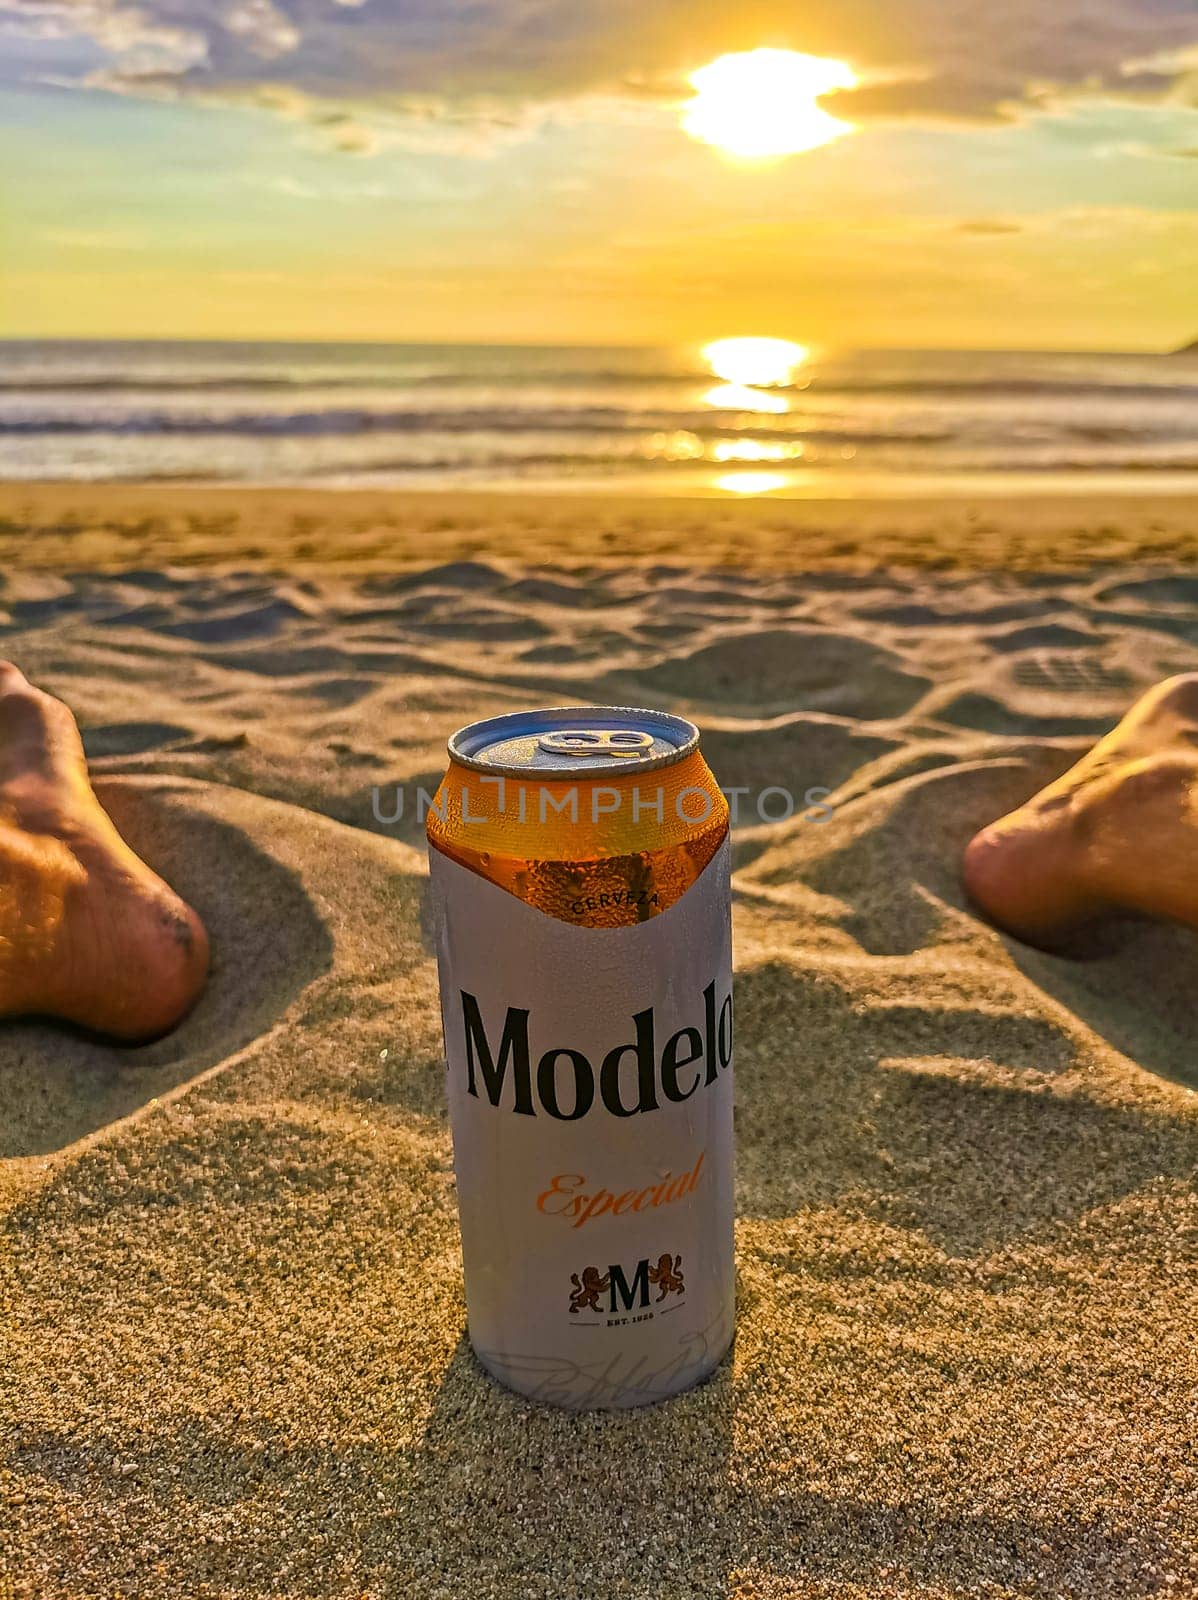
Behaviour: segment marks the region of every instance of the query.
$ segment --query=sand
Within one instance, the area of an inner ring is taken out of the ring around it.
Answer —
[[[330,565],[385,572],[413,565],[490,556],[535,566],[555,558],[581,563],[694,561],[758,572],[902,566],[1052,571],[1125,561],[1191,562],[1198,558],[1198,525],[1193,498],[1165,494],[917,499],[638,499],[619,496],[316,490],[75,484],[0,484],[0,572],[18,566],[79,570],[223,564],[287,572]]]
[[[1057,774],[1159,676],[1198,667],[1194,511],[1176,502],[720,506],[203,491],[21,488],[0,495],[0,649],[77,709],[100,795],[129,840],[201,910],[214,940],[210,990],[176,1035],[139,1051],[117,1050],[39,1021],[0,1026],[0,1595],[245,1600],[285,1597],[558,1600],[611,1594],[642,1599],[1198,1595],[1197,1298],[1195,935],[1131,922],[1104,930],[1077,960],[1038,954],[988,929],[963,901],[955,865],[971,832]],[[535,702],[636,697],[693,714],[724,783],[832,789],[832,820],[742,821],[735,835],[740,1315],[735,1354],[706,1387],[647,1413],[580,1417],[532,1407],[484,1379],[466,1345],[433,964],[420,920],[426,867],[411,807],[394,827],[374,820],[371,790],[435,783],[446,733],[470,718]]]

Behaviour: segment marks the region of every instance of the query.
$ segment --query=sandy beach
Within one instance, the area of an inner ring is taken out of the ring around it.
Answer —
[[[130,843],[200,911],[213,937],[212,981],[196,1012],[168,1039],[123,1051],[40,1021],[0,1026],[0,1594],[17,1600],[367,1600],[563,1600],[609,1594],[637,1600],[917,1600],[1198,1595],[1198,1467],[1195,1460],[1198,1090],[1192,932],[1129,922],[1106,928],[1071,960],[1000,937],[964,902],[957,863],[970,834],[1059,774],[1153,682],[1198,667],[1198,515],[1176,498],[737,502],[26,484],[0,489],[0,652],[76,710],[101,799]],[[485,1379],[467,1348],[433,957],[422,924],[425,848],[410,802],[396,824],[378,822],[373,797],[437,783],[447,734],[468,720],[524,706],[593,700],[665,705],[700,722],[707,757],[723,784],[831,790],[831,820],[742,818],[734,834],[739,1317],[734,1355],[705,1387],[646,1413],[577,1416],[530,1406]]]

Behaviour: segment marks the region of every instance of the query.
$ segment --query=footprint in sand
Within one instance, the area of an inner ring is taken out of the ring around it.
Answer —
[[[799,627],[730,634],[687,654],[668,657],[643,669],[615,676],[613,698],[627,703],[668,704],[750,716],[773,715],[803,709],[874,720],[898,716],[910,709],[929,687],[929,679],[910,668],[901,656],[845,632]]]
[[[1186,610],[1192,615],[1198,604],[1198,579],[1182,573],[1174,573],[1165,576],[1137,579],[1107,585],[1096,589],[1092,597],[1098,604],[1118,606],[1131,605],[1145,609]]]
[[[289,600],[278,598],[247,609],[236,609],[220,614],[167,623],[155,630],[165,635],[203,644],[239,643],[274,637],[292,624],[310,620],[310,614]]]
[[[1015,663],[1012,670],[1015,682],[1031,688],[1053,692],[1108,695],[1113,692],[1125,693],[1133,687],[1133,676],[1124,668],[1109,666],[1099,659],[1089,656],[1054,653],[1037,653]]]
[[[359,591],[371,596],[408,594],[418,590],[438,588],[461,591],[500,590],[508,580],[508,574],[496,567],[483,563],[467,561],[459,561],[394,575],[384,575],[363,579]]]

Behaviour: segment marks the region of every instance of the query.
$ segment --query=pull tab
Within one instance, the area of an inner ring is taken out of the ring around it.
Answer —
[[[603,730],[571,729],[553,731],[540,736],[537,742],[540,749],[552,755],[576,757],[636,759],[645,756],[652,748],[653,736],[647,732],[631,729]]]

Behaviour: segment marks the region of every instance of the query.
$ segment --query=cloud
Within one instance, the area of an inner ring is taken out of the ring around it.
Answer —
[[[119,64],[121,73],[132,76],[161,73],[178,79],[206,60],[207,46],[204,30],[187,25],[185,7],[178,8],[178,16],[168,17],[169,6],[132,7],[106,0],[0,0],[0,65],[9,55],[21,59],[21,44],[31,44],[50,50],[57,46],[64,61],[72,61],[71,43],[87,40],[97,47],[100,59]]]
[[[269,0],[242,0],[228,7],[223,15],[223,23],[230,35],[242,41],[251,55],[263,61],[270,61],[295,51],[302,43],[302,35],[287,14]]]
[[[385,101],[352,101],[315,97],[282,82],[220,88],[190,81],[187,92],[198,99],[248,105],[304,125],[321,146],[349,154],[369,156],[392,146],[414,152],[480,157],[492,155],[501,147],[525,139],[551,116],[564,120],[589,114],[610,121],[619,109],[597,112],[591,100],[556,103],[519,103],[475,97],[453,101],[426,95],[394,96]],[[160,79],[151,84],[142,79],[136,87],[139,92],[161,94],[175,92]],[[107,79],[104,87],[128,90],[129,86]]]
[[[0,21],[92,39],[106,51],[108,84],[155,91],[242,96],[261,89],[290,88],[311,99],[407,112],[415,102],[426,122],[472,116],[495,121],[497,107],[520,108],[590,96],[676,98],[688,70],[719,53],[768,43],[848,59],[864,78],[861,88],[836,96],[836,111],[851,117],[997,118],[1062,95],[1093,92],[1160,93],[1193,72],[1198,36],[1194,0],[980,0],[892,0],[868,7],[855,0],[745,0],[737,7],[697,7],[689,0],[425,0],[0,0]]]
[[[956,231],[967,234],[982,236],[988,236],[1016,234],[1025,231],[1022,223],[1002,218],[980,218],[963,221],[955,225]]]

